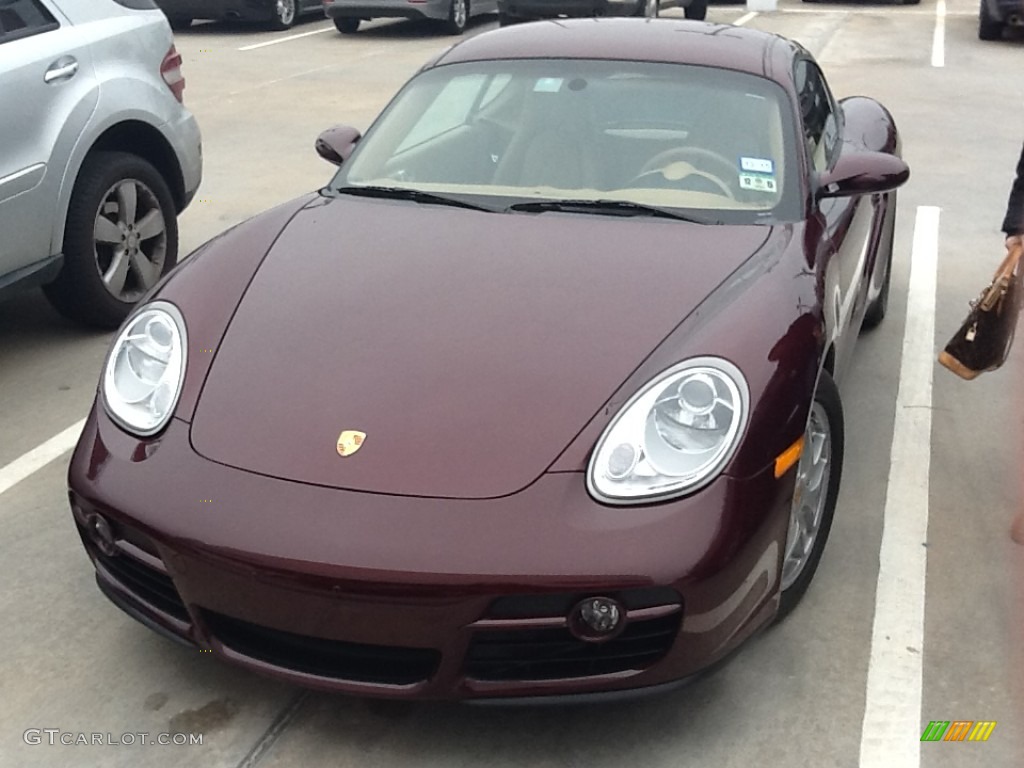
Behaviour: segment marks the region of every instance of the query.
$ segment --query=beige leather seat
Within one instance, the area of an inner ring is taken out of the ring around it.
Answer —
[[[558,93],[531,91],[525,98],[521,127],[498,162],[494,179],[494,184],[512,186],[549,186],[567,190],[595,188],[597,175],[590,110],[585,89],[573,92],[564,81]]]

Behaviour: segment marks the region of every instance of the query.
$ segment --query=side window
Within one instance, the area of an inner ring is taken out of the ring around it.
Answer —
[[[795,75],[795,83],[799,99],[804,136],[808,152],[815,170],[821,171],[827,169],[834,161],[839,149],[839,124],[835,104],[819,68],[807,59],[799,59],[796,64]]]
[[[36,0],[0,0],[0,43],[29,36],[54,29],[59,26],[55,19],[45,7]]]

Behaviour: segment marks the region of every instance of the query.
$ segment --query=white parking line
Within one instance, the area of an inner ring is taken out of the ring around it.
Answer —
[[[59,457],[74,446],[80,436],[86,420],[82,419],[55,436],[0,469],[0,495],[21,481]]]
[[[274,85],[311,74],[343,66],[350,65],[353,61],[387,54],[396,46],[392,44],[380,44],[375,48],[347,57],[342,61],[336,61],[329,64],[295,73],[276,79],[255,83],[239,90],[228,92],[227,96],[235,96],[250,92],[268,86]]]
[[[922,205],[917,211],[911,259],[910,279],[883,526],[860,753],[860,768],[919,768],[924,617],[926,582],[932,392],[935,357],[935,316],[940,208]]]
[[[311,31],[279,38],[273,40],[250,45],[237,48],[238,51],[250,51],[298,39],[331,31],[336,31],[334,26],[331,25],[326,27]]]
[[[758,12],[748,12],[733,22],[733,26],[741,26],[752,20],[758,16]]]
[[[936,11],[936,19],[933,40],[931,64],[934,67],[944,67],[944,52],[946,9],[946,5],[945,0],[937,0]]]

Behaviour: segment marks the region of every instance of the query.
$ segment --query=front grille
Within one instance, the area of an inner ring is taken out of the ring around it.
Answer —
[[[163,573],[125,554],[111,557],[100,552],[88,542],[87,543],[99,566],[129,592],[142,601],[156,609],[184,623],[191,623],[191,619],[170,577]]]
[[[381,684],[410,685],[429,679],[436,671],[441,655],[438,650],[360,644],[302,635],[261,626],[209,611],[204,611],[203,615],[212,635],[229,648],[241,654],[281,668],[332,679]]]
[[[662,658],[669,650],[678,632],[682,616],[681,610],[671,615],[631,622],[620,635],[604,643],[587,643],[576,638],[565,628],[483,631],[476,632],[469,648],[466,668],[468,677],[483,681],[543,680],[596,676],[647,668]]]

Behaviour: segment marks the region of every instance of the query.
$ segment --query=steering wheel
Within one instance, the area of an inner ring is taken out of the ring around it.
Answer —
[[[731,187],[724,178],[712,172],[699,169],[688,159],[710,161],[726,171],[726,179],[737,173],[736,166],[724,156],[714,151],[699,147],[675,147],[659,153],[646,162],[637,175],[630,182],[630,186],[647,176],[659,173],[668,181],[680,181],[688,177],[698,176],[710,182],[725,196],[732,200],[736,199]]]

